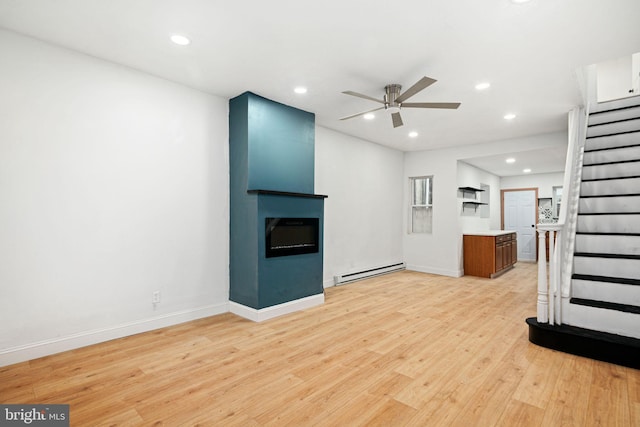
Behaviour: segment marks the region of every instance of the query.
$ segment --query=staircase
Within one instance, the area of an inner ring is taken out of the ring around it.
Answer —
[[[529,318],[531,341],[547,347],[634,367],[640,369],[640,96],[598,104],[590,110],[582,163],[582,175],[578,207],[570,298],[563,308],[562,326],[540,324]]]
[[[577,315],[573,325],[640,338],[640,96],[599,104],[590,112],[583,160],[582,179],[579,203],[570,304],[584,307],[570,309]]]

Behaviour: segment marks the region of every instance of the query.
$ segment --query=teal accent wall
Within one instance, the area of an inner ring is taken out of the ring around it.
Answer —
[[[315,118],[314,114],[268,100],[251,93],[245,93],[239,97],[247,97],[248,131],[249,140],[248,161],[248,190],[258,189],[312,194],[314,190],[314,160]]]
[[[323,243],[323,199],[269,194],[248,194],[247,190],[266,190],[295,193],[314,194],[314,157],[315,119],[314,115],[247,92],[229,101],[230,205],[230,300],[249,307],[259,309],[322,293]],[[318,253],[269,258],[265,257],[265,217],[307,217],[320,219],[320,249]]]
[[[259,309],[309,296],[323,293],[323,208],[324,200],[296,197],[265,195],[258,195],[258,220],[260,231],[258,235],[258,265],[259,287]],[[265,258],[265,221],[266,217],[301,217],[320,218],[319,241],[320,245],[318,253],[303,254],[270,258]]]
[[[255,308],[258,304],[258,246],[249,242],[256,242],[258,238],[258,229],[256,224],[258,211],[257,195],[247,195],[248,169],[248,117],[246,113],[248,106],[248,97],[240,97],[230,100],[229,127],[230,199],[230,300]]]

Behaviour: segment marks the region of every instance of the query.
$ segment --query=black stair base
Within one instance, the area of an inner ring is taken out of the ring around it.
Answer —
[[[567,325],[555,326],[538,323],[536,317],[526,318],[526,322],[529,326],[529,341],[540,346],[572,354],[629,367],[640,370],[640,339],[631,338],[613,334],[585,329]]]

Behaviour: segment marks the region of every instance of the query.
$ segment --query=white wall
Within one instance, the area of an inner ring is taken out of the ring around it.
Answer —
[[[431,151],[405,153],[404,194],[404,209],[408,210],[409,202],[409,181],[411,177],[433,175],[433,213],[432,234],[426,234],[418,233],[414,234],[408,233],[408,215],[405,215],[403,232],[404,238],[404,254],[408,269],[456,277],[461,275],[460,271],[457,240],[460,234],[458,201],[457,196],[457,159],[447,150],[435,150]]]
[[[492,174],[461,161],[457,162],[458,187],[469,187],[480,188],[481,184],[490,186],[489,197],[490,201],[488,206],[489,214],[489,218],[482,218],[480,208],[476,210],[468,207],[463,209],[462,203],[463,201],[461,192],[458,193],[459,217],[461,233],[496,229],[500,229],[500,178],[496,175]],[[472,194],[466,194],[464,198],[471,198]],[[478,194],[478,199],[480,198],[480,194]]]
[[[315,142],[315,193],[329,195],[325,202],[324,266],[324,287],[333,285],[333,276],[403,262],[402,249],[403,198],[402,191],[403,152],[388,148],[317,126]]]
[[[405,153],[405,162],[404,179],[406,184],[411,176],[434,175],[433,200],[433,234],[407,234],[406,216],[404,227],[404,257],[408,268],[413,270],[456,277],[462,275],[461,261],[462,229],[458,196],[458,160],[477,157],[563,146],[567,144],[567,132],[539,135],[489,143],[455,147],[444,149]],[[409,206],[408,183],[404,191],[404,205]],[[492,219],[491,228],[500,228],[494,223]]]
[[[228,126],[227,101],[120,66],[89,57],[8,32],[0,31],[0,272],[0,365],[226,311],[228,302]],[[159,289],[162,300],[154,309],[150,298]]]
[[[557,186],[563,186],[564,175],[563,171],[558,173],[530,174],[517,176],[501,177],[500,180],[500,189],[538,188],[538,198],[552,198],[552,187]]]

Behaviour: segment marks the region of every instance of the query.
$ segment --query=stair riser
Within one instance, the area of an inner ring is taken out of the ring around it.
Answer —
[[[640,233],[640,214],[636,214],[634,215],[578,215],[577,227],[577,231],[586,233],[590,232],[603,233]]]
[[[640,119],[634,119],[621,122],[610,123],[601,125],[593,126],[589,126],[587,130],[587,137],[606,135],[638,131],[640,130]]]
[[[640,321],[640,315],[636,314],[572,304],[566,304],[563,308],[563,316],[569,320],[567,324],[588,329],[606,332],[629,337],[640,338],[640,329],[638,325]]]
[[[637,162],[612,164],[608,165],[588,166],[584,166],[582,172],[582,180],[604,179],[636,176],[640,176],[640,161]]]
[[[601,258],[574,256],[574,274],[594,275],[623,278],[636,278],[640,277],[640,260],[636,259]]]
[[[616,148],[608,150],[587,152],[584,153],[583,161],[583,165],[590,165],[594,164],[626,161],[635,160],[640,160],[640,146],[634,146],[636,147]]]
[[[640,213],[640,196],[619,196],[617,197],[581,198],[579,202],[579,213],[628,213]]]
[[[640,236],[596,235],[591,235],[577,234],[575,242],[575,252],[600,253],[630,255],[640,255]]]
[[[601,113],[591,114],[588,121],[589,126],[631,119],[640,117],[640,106],[635,106],[635,107],[618,110],[609,111]]]
[[[638,286],[619,284],[615,283],[573,279],[572,282],[572,297],[577,298],[581,298],[615,303],[629,305],[635,305],[640,306],[640,287]]]
[[[587,139],[585,143],[585,151],[594,150],[626,146],[638,144],[640,140],[640,131],[635,133],[631,133],[599,137]]]
[[[637,95],[616,100],[599,103],[591,106],[590,113],[592,113],[609,110],[628,107],[631,106],[636,106],[640,105],[640,96]]]
[[[630,178],[626,179],[617,179],[601,181],[596,181],[582,182],[580,194],[582,196],[605,196],[615,194],[638,194],[640,187],[640,178]]]

